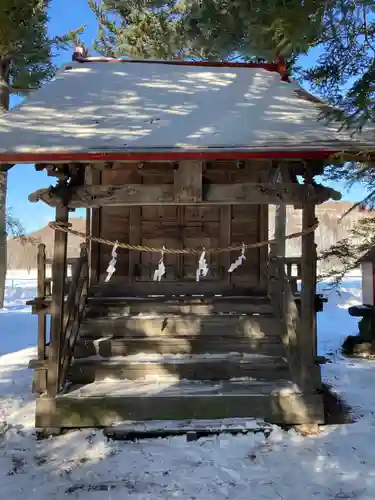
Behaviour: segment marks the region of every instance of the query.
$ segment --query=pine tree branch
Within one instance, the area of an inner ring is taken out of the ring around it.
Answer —
[[[367,18],[367,12],[366,7],[364,4],[362,7],[363,18],[364,36],[365,41],[367,45],[372,51],[374,54],[375,56],[375,47],[374,47],[369,39],[368,31]]]
[[[361,219],[350,229],[348,237],[341,240],[323,252],[319,256],[319,260],[327,263],[331,262],[333,264],[330,270],[320,275],[319,280],[324,280],[331,279],[333,287],[337,287],[348,272],[358,267],[361,258],[370,250],[375,246],[375,217],[365,217]]]

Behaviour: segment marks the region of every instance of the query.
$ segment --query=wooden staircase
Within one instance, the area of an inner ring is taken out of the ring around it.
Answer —
[[[276,423],[299,424],[313,421],[322,423],[323,413],[321,397],[316,394],[303,394],[293,380],[282,341],[281,327],[268,297],[171,296],[167,297],[88,297],[85,317],[80,329],[74,352],[74,357],[68,373],[66,390],[54,398],[38,397],[37,427],[77,427],[108,426],[122,422],[139,422],[161,420],[246,418],[258,417]]]

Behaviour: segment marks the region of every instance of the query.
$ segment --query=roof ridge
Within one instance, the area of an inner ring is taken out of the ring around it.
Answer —
[[[126,63],[163,64],[167,65],[186,66],[218,67],[233,67],[256,68],[260,68],[279,73],[281,69],[281,63],[277,62],[268,63],[254,62],[217,61],[201,61],[179,60],[146,59],[136,59],[114,58],[102,56],[86,57],[82,56],[79,52],[74,52],[72,59],[74,62],[85,63],[91,62]]]

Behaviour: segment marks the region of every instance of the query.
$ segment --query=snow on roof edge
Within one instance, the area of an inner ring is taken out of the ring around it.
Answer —
[[[262,68],[271,71],[280,72],[281,63],[275,62],[270,63],[250,62],[226,61],[201,61],[179,60],[151,59],[131,58],[132,59],[120,58],[113,58],[101,56],[83,57],[79,55],[72,57],[72,62],[84,63],[91,62],[100,62],[123,63],[133,63],[156,64],[160,64],[182,66],[193,66],[200,67],[198,66],[217,67],[242,67],[251,69],[252,68]]]

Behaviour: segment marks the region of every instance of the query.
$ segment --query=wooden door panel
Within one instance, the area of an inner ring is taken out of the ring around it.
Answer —
[[[205,220],[206,221],[218,222],[220,219],[220,207],[211,205],[203,206],[198,206],[188,205],[183,208],[183,216],[185,221]]]
[[[175,221],[177,216],[177,206],[167,206],[157,205],[155,206],[143,206],[141,209],[141,219],[145,221],[152,221],[156,219],[166,219]]]
[[[252,205],[227,207],[217,206],[189,206],[155,206],[139,207],[137,217],[129,215],[129,208],[107,208],[103,210],[102,236],[156,248],[196,248],[224,247],[230,244],[241,246],[242,242],[250,243],[261,241],[260,222],[260,207]],[[165,254],[164,259],[166,274],[162,281],[170,284],[169,291],[173,293],[173,283],[178,289],[183,283],[189,284],[198,291],[204,287],[203,283],[217,284],[217,294],[222,289],[259,286],[260,278],[261,251],[257,249],[246,250],[246,261],[233,274],[228,274],[229,265],[238,258],[240,251],[218,254],[207,254],[209,269],[208,277],[202,277],[200,282],[196,283],[196,273],[200,254],[187,255],[183,254]],[[160,258],[160,253],[144,252],[130,252],[120,249],[116,277],[124,276],[126,283],[151,283]],[[104,273],[109,261],[111,248],[103,245],[101,252],[101,272]]]
[[[153,279],[154,272],[157,268],[162,254],[150,252],[141,252],[137,276],[135,278],[139,281],[152,281]],[[162,248],[164,246],[171,248],[176,248],[178,245],[178,239],[174,236],[168,236],[163,232],[164,236],[142,236],[141,241],[141,245],[158,248]],[[174,281],[177,279],[177,254],[164,254],[164,263],[166,267],[166,276],[162,279]]]

